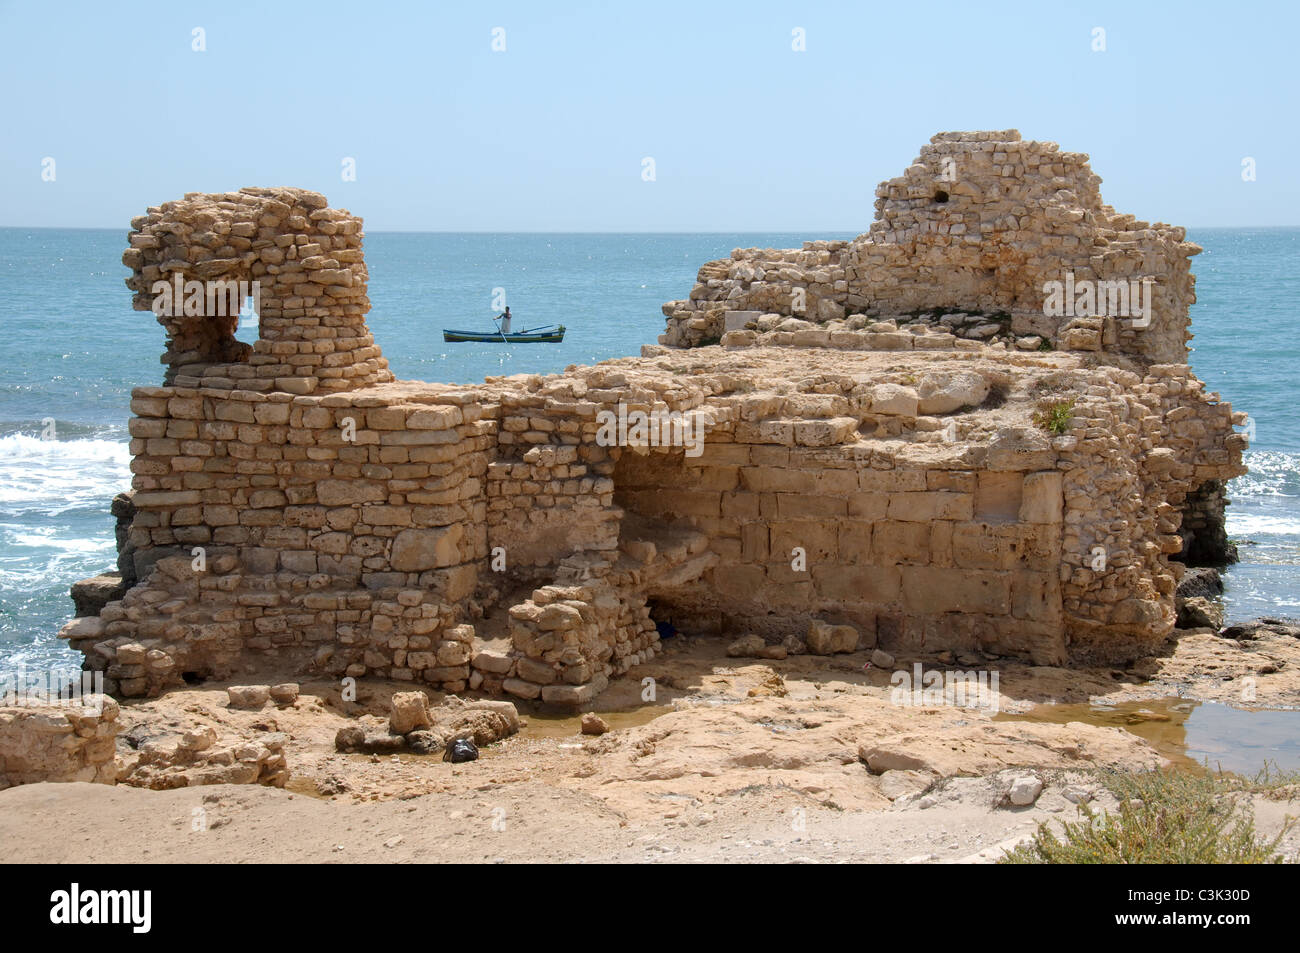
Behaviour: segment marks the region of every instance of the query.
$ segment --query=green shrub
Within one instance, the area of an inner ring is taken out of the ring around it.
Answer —
[[[1059,839],[1046,823],[1041,824],[1031,840],[1005,855],[999,862],[1012,864],[1256,864],[1284,862],[1277,848],[1294,821],[1290,820],[1273,840],[1264,842],[1256,834],[1251,805],[1246,798],[1233,795],[1242,785],[1219,776],[1166,771],[1137,774],[1108,774],[1103,781],[1119,801],[1118,813],[1096,812],[1082,805],[1083,820],[1066,823]]]

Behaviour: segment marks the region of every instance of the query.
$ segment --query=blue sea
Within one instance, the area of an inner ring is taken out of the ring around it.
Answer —
[[[0,295],[6,351],[0,371],[0,668],[75,666],[81,661],[54,638],[72,612],[69,584],[112,567],[116,559],[109,499],[130,484],[127,427],[130,388],[162,383],[163,332],[151,313],[132,311],[121,259],[126,231],[0,228]],[[456,234],[372,233],[365,240],[372,306],[369,325],[398,378],[471,383],[488,375],[562,371],[566,366],[637,354],[663,330],[662,302],[687,296],[699,265],[739,247],[794,247],[808,239],[854,237],[820,234]],[[1251,415],[1256,436],[1247,457],[1252,473],[1232,483],[1229,533],[1240,545],[1241,561],[1226,574],[1229,620],[1268,614],[1300,614],[1300,417],[1294,412],[1300,352],[1294,303],[1300,299],[1300,229],[1202,229],[1188,234],[1206,250],[1193,261],[1199,300],[1193,308],[1193,367],[1209,388]],[[568,331],[562,345],[510,346],[442,343],[441,327],[490,329],[494,289],[504,289],[518,328],[564,323]]]

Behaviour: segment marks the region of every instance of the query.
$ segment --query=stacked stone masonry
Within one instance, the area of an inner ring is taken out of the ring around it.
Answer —
[[[89,695],[82,698],[80,704],[31,704],[11,698],[0,698],[0,790],[15,785],[47,781],[115,784],[117,779],[116,754],[117,721],[120,711],[116,701],[102,696]]]
[[[787,331],[822,330],[836,336],[829,346],[880,349],[938,348],[985,341],[1093,352],[1146,362],[1186,363],[1189,304],[1195,300],[1189,260],[1202,249],[1186,241],[1184,228],[1139,221],[1104,204],[1086,155],[1060,151],[1056,143],[1023,141],[1017,131],[937,134],[904,173],[877,188],[876,219],[868,232],[851,241],[811,241],[798,250],[736,249],[730,258],[704,264],[688,299],[665,304],[668,326],[659,343],[675,347],[718,341],[727,331],[727,312],[752,314],[763,343],[790,343],[764,336],[782,330],[782,318],[795,319]],[[1045,283],[1067,278],[1074,284],[1097,283],[1110,311],[1127,298],[1131,282],[1149,281],[1151,315],[1044,315]]]
[[[159,317],[169,334],[165,386],[136,388],[131,405],[133,500],[121,503],[126,594],[63,631],[119,696],[154,695],[189,678],[230,675],[251,663],[269,663],[291,675],[379,676],[579,707],[659,648],[658,625],[777,641],[805,633],[814,620],[854,626],[865,643],[893,650],[979,649],[1048,663],[1137,657],[1170,636],[1189,512],[1203,541],[1221,527],[1223,482],[1244,472],[1231,408],[1203,390],[1185,363],[1192,284],[1182,229],[1138,222],[1103,205],[1085,157],[1001,132],[938,135],[902,177],[880,186],[876,224],[855,242],[811,242],[801,251],[746,250],[705,266],[688,300],[666,304],[667,333],[639,356],[550,375],[515,375],[467,387],[394,381],[368,331],[360,221],[301,189],[252,189],[164,204],[137,221],[125,259],[140,308],[157,277],[247,277],[266,281],[258,343],[243,354],[225,316]],[[1155,277],[1153,320],[1139,329],[1113,318],[1044,319],[1041,286],[1066,270],[1078,280]],[[665,413],[701,428],[699,447],[603,439],[608,414]]]

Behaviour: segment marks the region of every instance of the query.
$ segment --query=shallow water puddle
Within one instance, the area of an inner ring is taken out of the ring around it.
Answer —
[[[1251,777],[1267,766],[1300,771],[1300,710],[1243,710],[1216,703],[1194,701],[1176,696],[1107,706],[1087,704],[1042,704],[1022,714],[1001,713],[993,720],[1022,720],[1058,724],[1078,722],[1105,727],[1119,727],[1147,741],[1162,755],[1181,767],[1202,767],[1208,760],[1209,766]]]
[[[582,715],[527,712],[520,711],[521,718],[527,722],[521,729],[517,737],[528,739],[571,739],[581,734]],[[595,713],[609,725],[611,731],[641,726],[674,709],[672,705],[649,705],[621,711],[601,711]]]

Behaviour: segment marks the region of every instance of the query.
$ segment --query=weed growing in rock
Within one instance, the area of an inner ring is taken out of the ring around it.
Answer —
[[[1066,823],[1060,838],[1044,822],[1029,842],[1008,853],[999,863],[1016,864],[1199,864],[1282,863],[1278,847],[1293,822],[1289,822],[1275,838],[1264,842],[1256,833],[1250,803],[1240,798],[1241,784],[1224,776],[1164,771],[1137,774],[1110,773],[1102,780],[1119,801],[1118,813],[1098,812],[1081,805],[1084,820]]]
[[[1065,434],[1070,428],[1074,404],[1073,400],[1054,404],[1034,415],[1034,422],[1047,431],[1056,435]]]

